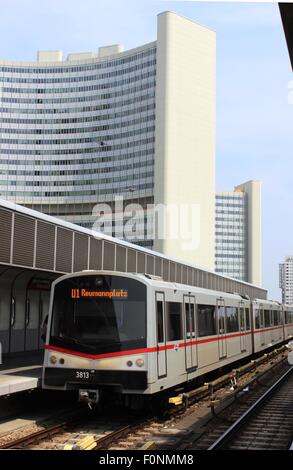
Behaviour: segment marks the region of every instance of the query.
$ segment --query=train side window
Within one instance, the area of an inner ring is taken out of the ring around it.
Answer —
[[[245,308],[246,322],[246,330],[250,330],[250,310],[249,308]]]
[[[183,339],[182,317],[181,314],[181,303],[177,302],[166,302],[167,322],[167,341],[173,341]]]
[[[191,319],[192,337],[195,337],[195,326],[194,309],[194,305],[192,302],[190,305],[190,317]]]
[[[289,310],[285,311],[285,324],[289,324],[292,323],[293,319],[293,315],[292,311],[287,311]]]
[[[258,329],[260,328],[260,311],[261,310],[257,309],[255,311],[255,328]]]
[[[164,342],[164,331],[163,312],[163,303],[162,301],[158,301],[156,302],[157,314],[157,342],[160,343]]]
[[[264,326],[267,327],[271,326],[270,314],[270,310],[264,310]]]
[[[278,325],[279,323],[279,312],[275,310],[273,312],[273,323],[274,325]]]
[[[215,311],[215,306],[205,305],[198,305],[198,336],[200,337],[207,336],[216,335]]]
[[[239,326],[238,317],[237,308],[232,306],[227,306],[226,309],[226,318],[227,332],[232,332],[239,331]]]

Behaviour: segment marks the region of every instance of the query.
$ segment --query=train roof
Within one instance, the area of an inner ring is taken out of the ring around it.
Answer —
[[[84,270],[79,272],[67,274],[57,278],[54,282],[54,285],[61,281],[68,278],[78,276],[95,275],[111,275],[117,276],[128,277],[132,279],[139,279],[144,283],[153,287],[164,288],[169,288],[173,290],[184,290],[204,295],[214,295],[220,298],[224,298],[223,297],[236,300],[250,301],[250,299],[244,297],[237,293],[228,293],[195,286],[172,282],[165,281],[161,278],[157,276],[147,274],[135,273],[130,273],[114,271],[94,270]]]
[[[272,305],[280,307],[283,305],[280,302],[272,300],[256,299],[255,299],[252,301],[259,304],[268,305]]]
[[[0,206],[29,216],[49,223],[92,236],[98,239],[105,240],[110,242],[119,244],[125,247],[131,248],[149,255],[155,256],[181,264],[193,268],[218,276],[221,278],[240,283],[247,286],[256,288],[266,291],[262,287],[256,286],[248,282],[235,279],[228,276],[223,276],[220,274],[207,269],[202,266],[196,265],[172,256],[168,256],[164,254],[126,241],[122,239],[113,237],[97,231],[93,229],[88,229],[56,217],[51,216],[0,198]]]
[[[289,310],[293,310],[293,305],[286,304],[282,304],[285,309]]]

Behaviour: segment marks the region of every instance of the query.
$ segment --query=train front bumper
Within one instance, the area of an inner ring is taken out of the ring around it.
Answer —
[[[83,369],[78,369],[51,367],[45,367],[43,373],[43,387],[54,388],[69,390],[90,389],[110,388],[118,389],[122,392],[130,390],[145,390],[147,387],[147,371],[127,370],[105,370]]]

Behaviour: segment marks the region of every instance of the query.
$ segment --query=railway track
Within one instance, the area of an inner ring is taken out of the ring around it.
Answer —
[[[140,425],[142,422],[137,420],[130,423],[126,423],[126,417],[123,417],[119,420],[111,419],[111,416],[107,419],[103,416],[91,414],[85,407],[81,413],[74,414],[55,424],[35,432],[10,441],[0,446],[0,449],[32,449],[85,450],[100,449],[111,444],[115,440],[126,434]]]
[[[227,449],[234,450],[286,450],[290,449],[293,437],[293,366],[291,366],[247,411],[207,449],[211,450]]]
[[[236,371],[235,370],[211,382],[189,394],[188,401],[189,409],[185,408],[186,402],[181,406],[175,406],[169,415],[158,418],[153,416],[131,417],[125,413],[105,412],[95,415],[85,408],[79,412],[65,418],[59,422],[33,433],[5,443],[0,449],[35,449],[78,450],[123,449],[141,449],[145,443],[153,440],[157,442],[156,448],[160,448],[160,442],[165,442],[163,448],[168,448],[169,443],[176,449],[174,427],[180,419],[180,415],[185,416],[192,412],[193,402],[197,408],[203,402],[209,403],[218,390],[224,399],[227,395],[227,386],[230,387],[229,382],[237,375],[240,382],[240,377],[243,373],[244,383],[248,382],[246,376],[250,376],[265,367],[268,370],[272,370],[276,367],[281,367],[285,357],[281,349],[277,349],[275,353],[265,355],[268,364],[264,364],[262,358],[257,361],[252,361]],[[262,374],[256,374],[261,378]],[[184,431],[181,435],[184,439]]]

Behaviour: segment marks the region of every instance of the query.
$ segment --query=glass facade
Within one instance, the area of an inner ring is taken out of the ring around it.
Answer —
[[[282,290],[282,302],[286,304],[293,305],[293,256],[286,256],[284,263],[279,265],[279,286]]]
[[[0,197],[89,228],[93,226],[96,217],[91,212],[97,203],[109,203],[111,207],[116,196],[122,196],[126,202],[136,202],[144,207],[153,201],[154,175],[156,57],[156,42],[139,48],[105,57],[84,60],[47,63],[38,62],[25,65],[0,65]]]
[[[243,281],[247,281],[248,275],[247,233],[247,194],[244,192],[232,192],[230,193],[221,193],[216,195],[216,212],[215,231],[216,235],[215,254],[215,271],[220,274],[235,278]]]

